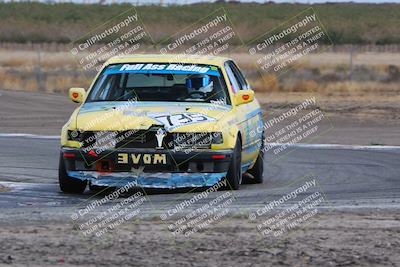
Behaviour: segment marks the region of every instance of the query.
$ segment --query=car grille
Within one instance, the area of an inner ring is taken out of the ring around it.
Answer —
[[[129,148],[154,148],[158,147],[158,144],[156,136],[156,129],[149,130],[132,130],[116,132],[117,131],[103,131],[95,132],[89,131],[81,133],[80,140],[83,149],[88,150],[101,147],[108,149]],[[189,148],[200,149],[210,149],[212,141],[212,133],[167,133],[163,139],[163,147],[167,149],[185,149]]]
[[[156,131],[152,130],[130,130],[126,131],[116,132],[111,131],[101,132],[86,132],[82,133],[80,140],[82,144],[82,148],[85,148],[108,147],[108,149],[129,148],[156,148],[158,145],[156,135]],[[163,140],[163,147],[168,149],[172,149],[174,144],[173,139],[173,134],[167,133]]]

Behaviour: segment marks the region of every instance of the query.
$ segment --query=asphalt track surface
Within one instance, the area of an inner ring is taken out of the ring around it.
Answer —
[[[245,214],[285,195],[298,185],[302,185],[303,181],[313,179],[317,180],[319,191],[325,194],[326,200],[321,206],[322,209],[388,209],[400,207],[400,148],[394,147],[372,147],[350,146],[320,145],[296,145],[277,155],[270,151],[266,154],[264,163],[265,169],[264,183],[259,185],[249,184],[242,185],[239,191],[231,191],[235,197],[234,212]],[[2,136],[0,138],[0,207],[2,219],[12,219],[13,214],[29,211],[31,215],[30,220],[35,219],[35,212],[40,210],[40,214],[67,216],[74,212],[77,206],[90,199],[100,199],[103,194],[97,195],[88,190],[82,195],[71,195],[60,192],[57,179],[59,148],[59,139],[47,136]],[[173,206],[193,197],[197,192],[156,191],[146,193],[149,200],[143,207],[143,216],[158,216]],[[194,207],[224,193],[223,191],[212,192],[206,199],[200,200]]]

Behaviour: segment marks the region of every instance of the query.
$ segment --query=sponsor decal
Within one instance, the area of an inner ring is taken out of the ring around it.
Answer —
[[[154,116],[150,116],[153,118],[163,124],[167,130],[170,130],[185,125],[206,122],[212,122],[217,121],[213,118],[199,113],[181,113],[177,114],[163,113],[159,113],[157,114],[151,114]]]
[[[146,74],[150,73],[159,74],[185,75],[190,74],[205,74],[220,77],[219,69],[214,66],[203,65],[189,64],[173,63],[169,64],[141,63],[137,63],[135,64],[122,64],[111,66],[106,69],[104,73],[108,75],[108,74],[131,73],[141,73]]]
[[[118,165],[119,164],[130,164],[130,163],[134,165],[148,165],[161,164],[166,165],[167,163],[167,159],[166,154],[160,154],[134,153],[118,153],[117,158]]]
[[[186,71],[193,72],[206,73],[211,69],[208,67],[193,65],[171,64],[155,64],[149,63],[147,64],[125,64],[121,66],[120,71],[129,70],[162,70],[173,71],[171,70],[180,71]]]

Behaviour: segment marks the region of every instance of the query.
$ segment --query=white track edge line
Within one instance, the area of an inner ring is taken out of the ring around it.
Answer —
[[[0,133],[0,137],[19,137],[23,138],[40,139],[60,139],[60,136],[52,135],[37,135],[33,134],[17,133]]]

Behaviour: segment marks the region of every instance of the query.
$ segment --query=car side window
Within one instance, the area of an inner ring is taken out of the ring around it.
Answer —
[[[235,76],[234,72],[233,71],[227,62],[226,64],[225,62],[225,67],[230,83],[234,93],[236,94],[239,90],[242,90],[242,88],[240,84]]]
[[[249,89],[249,85],[248,85],[246,80],[241,72],[237,66],[233,61],[229,61],[229,63],[234,74],[239,83],[240,83],[242,90],[246,90]]]
[[[113,88],[115,83],[115,79],[116,75],[114,75],[104,76],[106,75],[102,76],[100,81],[93,91],[96,94],[92,94],[90,97],[90,99],[92,99],[97,98],[101,100],[105,100],[111,92]],[[104,83],[105,89],[99,91],[97,87]]]

